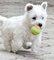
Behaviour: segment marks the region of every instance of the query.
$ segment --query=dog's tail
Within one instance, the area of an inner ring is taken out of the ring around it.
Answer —
[[[2,27],[4,22],[7,18],[2,16],[0,16],[0,29]]]
[[[7,20],[7,18],[2,16],[0,16],[0,37],[1,35],[1,34],[3,26],[5,20]]]

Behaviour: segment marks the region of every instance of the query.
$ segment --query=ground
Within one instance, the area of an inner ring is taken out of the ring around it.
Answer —
[[[3,45],[3,41],[0,37],[0,60],[54,60],[54,4],[53,0],[48,0],[50,1],[46,0],[50,3],[47,4],[49,4],[48,9],[48,18],[46,26],[46,28],[43,34],[42,44],[43,48],[42,46],[43,51],[45,51],[43,55],[34,57],[34,55],[28,51],[24,50],[26,51],[19,51],[19,54],[10,53],[6,51],[5,50],[4,46]],[[35,4],[38,3],[42,3],[39,1],[44,1],[42,0],[38,0],[38,2],[35,2],[35,0],[0,0],[0,15],[8,17],[19,15],[23,14],[24,12],[24,7],[26,3],[30,1],[31,2]],[[0,35],[1,37],[1,33]]]

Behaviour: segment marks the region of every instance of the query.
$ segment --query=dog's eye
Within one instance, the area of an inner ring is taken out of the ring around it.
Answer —
[[[36,17],[31,18],[34,20],[36,20]]]
[[[42,21],[44,18],[45,17],[42,17]]]

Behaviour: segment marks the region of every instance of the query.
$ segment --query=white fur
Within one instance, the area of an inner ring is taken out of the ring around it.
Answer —
[[[1,17],[0,20],[1,19],[3,22],[2,26],[1,25],[0,27],[2,27],[2,32],[4,41],[4,43],[6,50],[15,52],[19,50],[21,50],[19,49],[25,45],[27,47],[24,48],[27,48],[29,46],[31,46],[32,51],[35,52],[37,51],[35,50],[39,49],[37,48],[41,46],[41,38],[43,30],[44,29],[47,18],[47,10],[46,12],[47,4],[45,3],[44,2],[40,5],[34,5],[30,3],[28,3],[25,7],[25,11],[24,15],[20,16],[17,16],[9,18]],[[41,30],[42,30],[40,34],[38,35],[33,35],[30,30],[31,26],[39,24],[40,22],[42,25]],[[30,4],[33,8],[29,11],[27,11],[27,6],[30,6]],[[38,19],[34,20],[31,18],[35,16],[37,16],[37,18]],[[44,19],[42,21],[42,17],[43,15]],[[44,6],[43,7],[44,4],[46,5]],[[1,18],[5,18],[3,19],[2,19]],[[30,45],[29,43],[30,41]],[[45,10],[44,8],[45,7]]]

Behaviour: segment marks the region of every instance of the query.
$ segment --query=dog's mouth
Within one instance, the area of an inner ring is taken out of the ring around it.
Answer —
[[[31,25],[30,28],[33,26],[38,26],[42,31],[42,24],[41,23],[37,23],[39,24]]]

